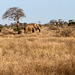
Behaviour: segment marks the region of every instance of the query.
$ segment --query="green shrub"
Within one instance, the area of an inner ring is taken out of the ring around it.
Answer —
[[[23,32],[19,30],[18,33],[19,34],[21,34]]]
[[[0,33],[2,30],[3,26],[1,24],[0,27]]]
[[[0,28],[3,28],[2,24],[1,26],[0,24]]]
[[[22,29],[18,28],[17,31],[20,31]]]
[[[68,26],[75,25],[75,22],[69,22]]]
[[[17,29],[17,28],[12,29],[15,31],[20,31],[20,28]]]
[[[2,30],[2,28],[0,28],[0,33]]]
[[[38,25],[41,27],[41,24]]]
[[[17,31],[17,28],[12,29],[15,31]]]
[[[18,34],[21,34],[22,33],[21,28],[15,28],[12,30],[17,31],[18,31]]]

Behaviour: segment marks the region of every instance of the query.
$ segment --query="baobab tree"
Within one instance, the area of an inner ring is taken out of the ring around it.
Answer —
[[[16,21],[17,23],[17,28],[19,28],[19,19],[23,17],[26,17],[22,9],[21,9],[17,7],[14,7],[10,8],[3,14],[2,19],[8,19],[12,21]]]

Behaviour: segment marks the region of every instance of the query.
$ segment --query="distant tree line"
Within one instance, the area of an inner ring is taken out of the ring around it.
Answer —
[[[59,19],[57,20],[54,19],[50,20],[49,24],[52,25],[62,26],[64,24],[69,24],[67,22],[62,20],[63,19]]]
[[[75,25],[75,21],[73,20],[69,20],[68,22],[61,19],[56,20],[54,19],[53,19],[49,21],[49,23],[43,25],[54,25],[59,27],[63,27],[63,25],[66,26],[64,25],[69,26]]]
[[[69,20],[68,26],[75,25],[75,21],[73,20]]]

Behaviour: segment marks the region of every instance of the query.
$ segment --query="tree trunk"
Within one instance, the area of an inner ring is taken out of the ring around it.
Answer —
[[[19,21],[17,21],[17,28],[19,28]]]
[[[59,27],[58,21],[57,23],[56,21],[56,26]]]

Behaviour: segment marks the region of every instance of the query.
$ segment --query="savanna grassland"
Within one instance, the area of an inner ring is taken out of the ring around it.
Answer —
[[[33,33],[26,33],[22,32],[22,34],[17,34],[15,35],[11,33],[15,32],[11,29],[7,29],[10,31],[4,31],[6,32],[2,31],[0,34],[0,75],[75,75],[75,28],[73,27],[64,27],[64,28],[53,26],[54,27],[50,26],[43,26],[41,27],[41,31],[40,33],[37,31]],[[6,33],[9,32],[9,34]]]

